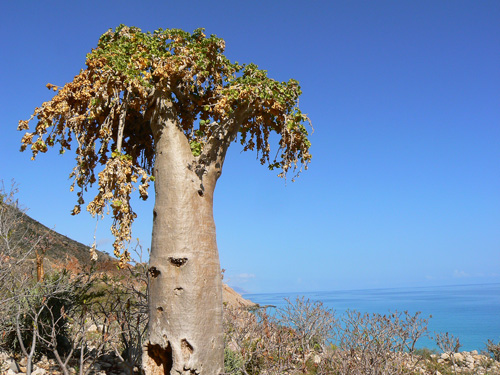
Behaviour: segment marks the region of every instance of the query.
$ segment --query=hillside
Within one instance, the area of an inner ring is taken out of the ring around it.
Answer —
[[[27,251],[31,247],[30,240],[42,237],[43,239],[39,245],[45,250],[44,262],[44,266],[47,271],[53,268],[68,268],[73,271],[77,272],[91,265],[91,261],[89,247],[61,234],[49,228],[18,210],[19,222],[12,236],[18,241],[23,251]],[[224,284],[223,287],[223,299],[225,303],[235,307],[246,307],[256,305],[250,301],[245,299],[231,288]],[[121,272],[117,267],[118,261],[114,258],[100,251],[97,251],[98,257],[97,267],[98,271],[103,271],[115,273]],[[35,254],[33,253],[27,258],[32,259],[35,264]]]
[[[44,266],[48,269],[54,266],[59,268],[71,265],[79,270],[91,265],[89,247],[83,244],[61,234],[49,228],[32,218],[28,215],[18,210],[18,223],[13,232],[12,236],[22,251],[27,251],[32,247],[32,243],[40,238],[38,245],[38,249],[45,251],[44,260]],[[112,257],[100,251],[97,251],[99,268],[107,266],[114,265],[116,262]],[[34,252],[29,254],[28,259],[35,259]]]

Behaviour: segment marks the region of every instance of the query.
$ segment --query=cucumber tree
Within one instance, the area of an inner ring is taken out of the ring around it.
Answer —
[[[108,212],[113,216],[114,252],[123,266],[129,259],[127,244],[131,238],[131,226],[136,216],[131,204],[131,196],[136,190],[142,199],[148,198],[148,188],[154,180],[155,197],[150,264],[150,285],[148,338],[143,350],[143,364],[146,374],[220,374],[223,370],[222,286],[213,215],[213,196],[216,183],[221,174],[227,150],[232,142],[240,143],[244,151],[254,150],[262,164],[284,176],[291,172],[295,178],[310,163],[309,118],[297,107],[301,91],[297,81],[279,82],[268,77],[266,72],[255,65],[232,62],[224,55],[225,42],[216,36],[206,36],[202,28],[190,33],[177,29],[160,29],[154,32],[143,32],[139,28],[122,25],[101,35],[96,48],[86,56],[86,67],[64,86],[47,85],[56,95],[36,109],[29,120],[19,122],[19,130],[26,131],[22,139],[22,150],[30,148],[33,158],[55,146],[63,153],[73,147],[76,151],[76,164],[70,175],[74,179],[70,189],[76,191],[77,201],[72,214],[78,214],[85,202],[87,187],[97,184],[97,195],[85,206],[92,216],[101,216]],[[276,133],[276,148],[271,154],[270,135]],[[36,123],[30,132],[30,122]]]

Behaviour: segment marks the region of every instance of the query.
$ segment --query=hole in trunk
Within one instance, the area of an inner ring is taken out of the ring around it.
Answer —
[[[148,355],[155,363],[157,367],[163,366],[164,375],[169,375],[173,364],[172,349],[169,342],[166,348],[162,348],[160,345],[148,343],[147,348]],[[154,370],[153,373],[157,373]]]
[[[169,257],[169,260],[174,266],[179,267],[183,266],[188,260],[188,258],[177,258]]]
[[[159,306],[158,308],[157,306],[157,311],[159,312],[163,312],[164,311],[163,307]]]
[[[184,338],[181,342],[181,348],[183,356],[185,361],[187,361],[193,352],[193,348],[191,344],[185,339]]]
[[[204,195],[204,191],[205,189],[203,185],[204,184],[200,184],[200,189],[198,191],[199,196],[203,196]]]
[[[180,296],[184,291],[185,290],[181,287],[178,287],[174,289],[174,294],[178,296]]]
[[[153,278],[155,278],[159,276],[161,272],[155,267],[154,266],[149,268],[149,272]]]

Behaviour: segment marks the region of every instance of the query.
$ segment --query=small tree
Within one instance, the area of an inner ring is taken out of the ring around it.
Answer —
[[[12,295],[8,293],[14,285],[25,283],[26,264],[42,239],[42,236],[33,236],[28,225],[26,224],[23,210],[19,206],[16,198],[17,188],[13,182],[9,190],[5,189],[3,181],[0,180],[0,312]],[[0,313],[0,320],[2,315],[8,316]]]
[[[215,184],[220,176],[228,147],[238,136],[244,151],[256,150],[261,163],[280,171],[282,178],[291,170],[296,176],[309,162],[308,117],[297,108],[301,91],[297,81],[279,82],[267,77],[267,72],[253,64],[243,65],[230,62],[224,55],[225,42],[213,35],[208,38],[200,28],[191,33],[173,29],[144,33],[140,29],[123,25],[102,35],[96,48],[87,55],[86,66],[72,81],[62,86],[46,85],[58,93],[51,100],[35,110],[31,120],[19,122],[19,130],[29,130],[29,121],[36,118],[35,132],[27,132],[22,139],[22,150],[30,146],[34,156],[57,144],[62,154],[76,140],[76,165],[71,173],[79,200],[72,213],[78,214],[84,201],[83,192],[97,180],[99,191],[86,208],[93,215],[103,215],[108,206],[112,212],[114,220],[111,230],[115,238],[114,249],[123,264],[130,258],[124,244],[131,239],[131,225],[136,216],[130,204],[130,197],[136,182],[141,198],[146,199],[149,182],[155,181],[155,203],[150,263],[149,334],[143,358],[144,368],[148,374],[219,374],[223,367],[222,290],[212,206]],[[272,132],[279,136],[277,153],[272,158],[269,138]],[[98,165],[105,167],[97,174]]]
[[[0,183],[0,345],[10,349],[16,336],[18,317],[26,313],[25,306],[20,302],[27,293],[31,293],[34,288],[31,274],[33,266],[31,256],[43,238],[41,236],[33,235],[30,227],[26,222],[24,212],[20,208],[15,197],[17,190],[15,183],[6,191],[2,180]],[[23,349],[24,354],[33,356],[36,342],[36,335],[27,347]],[[34,314],[38,316],[38,312]]]

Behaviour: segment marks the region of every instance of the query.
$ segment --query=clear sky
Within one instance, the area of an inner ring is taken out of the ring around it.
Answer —
[[[202,27],[226,40],[228,58],[244,63],[254,62],[277,80],[299,79],[304,93],[299,104],[312,120],[316,131],[311,138],[313,159],[309,169],[294,183],[284,181],[258,163],[253,153],[243,154],[236,143],[231,148],[215,193],[215,216],[220,255],[226,282],[250,292],[298,292],[346,289],[500,282],[500,1],[447,0],[413,1],[274,1],[126,1],[22,1],[4,1],[0,15],[2,36],[0,90],[0,178],[8,184],[12,178],[19,184],[19,200],[36,220],[86,245],[93,241],[95,221],[85,212],[74,218],[69,213],[75,202],[68,178],[75,160],[69,155],[59,156],[56,148],[32,161],[28,153],[19,153],[21,134],[15,130],[19,119],[28,119],[34,108],[52,97],[45,84],[65,84],[84,67],[85,55],[96,45],[99,35],[121,23],[151,31],[160,28],[180,28],[189,31]],[[153,200],[135,205],[139,215],[133,232],[147,248],[150,242]],[[100,222],[96,235],[100,250],[111,251],[110,222]]]

